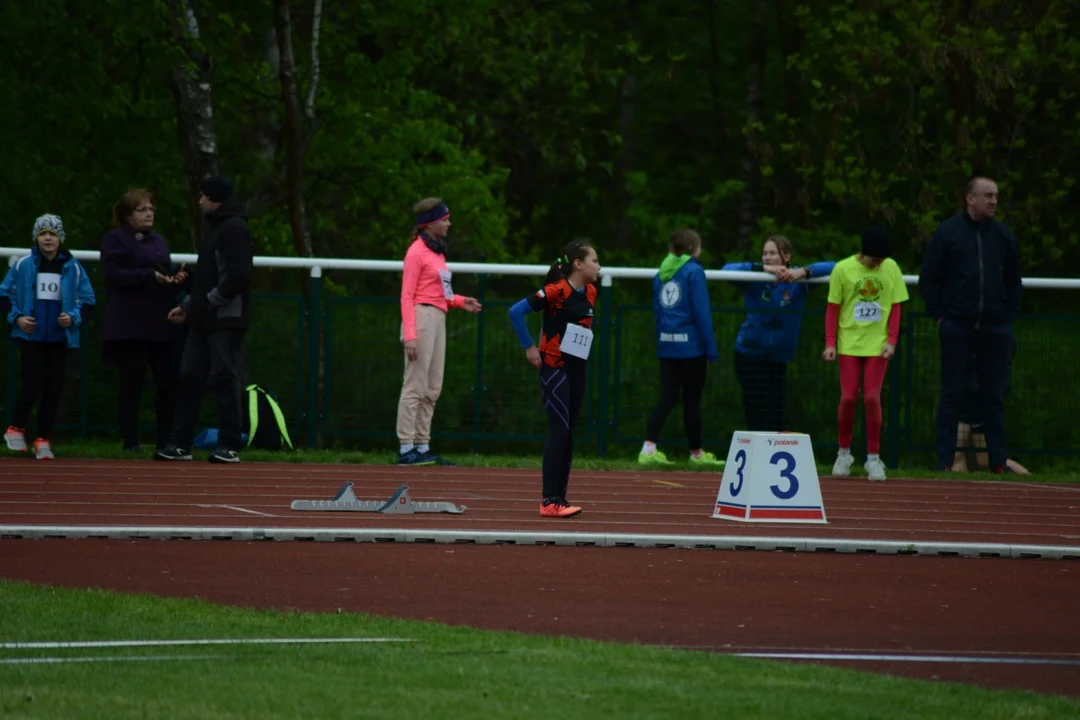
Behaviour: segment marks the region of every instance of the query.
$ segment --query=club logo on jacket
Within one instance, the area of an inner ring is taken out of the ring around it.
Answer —
[[[661,287],[660,300],[662,306],[669,309],[678,305],[681,299],[681,289],[678,284],[673,281],[669,281]]]

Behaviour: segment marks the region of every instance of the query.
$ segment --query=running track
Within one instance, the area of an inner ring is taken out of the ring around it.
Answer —
[[[63,460],[41,464],[20,458],[0,460],[0,577],[44,583],[198,597],[227,603],[324,611],[344,609],[490,628],[681,646],[723,652],[827,653],[832,665],[1080,696],[1080,624],[1075,621],[1080,562],[1015,557],[1080,558],[1080,486],[891,479],[884,483],[823,478],[821,484],[829,525],[745,524],[711,519],[720,476],[700,473],[574,472],[570,499],[586,509],[580,518],[544,521],[537,516],[538,471],[475,468],[409,468],[344,465],[245,464],[238,466]],[[293,512],[292,499],[328,500],[347,481],[360,499],[384,500],[406,482],[415,501],[450,501],[468,508],[463,515]],[[130,537],[311,539],[379,542],[153,542]],[[811,550],[816,552],[728,552],[662,548],[666,546]],[[575,545],[632,545],[638,548],[579,547]],[[847,653],[879,657],[851,661]]]

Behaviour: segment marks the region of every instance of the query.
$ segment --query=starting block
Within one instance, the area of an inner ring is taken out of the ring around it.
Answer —
[[[332,500],[294,500],[291,504],[291,509],[299,511],[372,512],[384,514],[434,513],[438,512],[460,514],[465,511],[466,506],[457,506],[450,502],[420,502],[412,500],[409,494],[407,485],[400,485],[388,501],[375,501],[359,500],[353,492],[353,483],[345,482]]]
[[[778,433],[737,431],[733,435],[712,518],[744,522],[827,523],[810,436],[803,433]]]

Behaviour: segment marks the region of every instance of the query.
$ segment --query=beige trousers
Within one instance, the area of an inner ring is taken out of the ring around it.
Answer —
[[[397,435],[402,444],[425,444],[430,442],[432,420],[436,402],[440,396],[444,373],[446,342],[446,313],[435,307],[417,304],[415,308],[417,333],[418,355],[416,361],[409,361],[405,355],[404,379],[398,407],[397,424]]]

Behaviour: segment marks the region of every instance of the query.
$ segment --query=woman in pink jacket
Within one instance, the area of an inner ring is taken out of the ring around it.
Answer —
[[[446,244],[444,239],[451,224],[449,208],[438,198],[427,198],[416,205],[416,238],[405,255],[401,297],[402,330],[401,335],[406,357],[403,385],[399,401],[397,420],[397,432],[400,443],[397,465],[449,465],[453,463],[437,456],[430,448],[432,418],[443,380],[446,343],[446,314],[451,306],[478,314],[483,307],[476,299],[454,294],[445,257]]]

